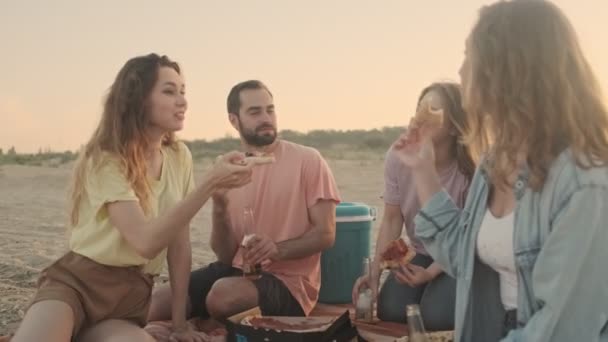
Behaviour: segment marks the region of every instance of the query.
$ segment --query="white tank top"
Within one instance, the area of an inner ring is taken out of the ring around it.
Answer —
[[[495,218],[488,208],[481,225],[477,241],[477,253],[481,261],[489,266],[499,273],[500,281],[500,290],[501,300],[506,310],[517,309],[517,276],[515,266],[513,246],[514,212],[501,218]]]

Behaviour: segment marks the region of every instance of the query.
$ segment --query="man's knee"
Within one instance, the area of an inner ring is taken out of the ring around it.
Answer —
[[[210,316],[216,318],[223,318],[229,315],[230,308],[234,306],[235,296],[234,291],[229,291],[222,280],[218,280],[212,287],[207,296],[205,301],[207,310]]]
[[[205,300],[207,311],[211,317],[218,319],[222,319],[257,305],[257,290],[253,284],[249,284],[230,278],[224,278],[215,282]]]

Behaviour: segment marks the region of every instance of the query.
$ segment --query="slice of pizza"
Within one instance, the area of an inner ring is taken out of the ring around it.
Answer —
[[[380,266],[381,268],[386,269],[398,268],[398,267],[406,265],[413,259],[416,254],[415,250],[410,246],[401,238],[391,241],[387,247],[381,255]]]
[[[286,331],[303,333],[318,332],[324,331],[331,327],[338,317],[329,316],[311,317],[298,317],[276,316],[264,316],[256,315],[254,316],[246,316],[241,322],[241,324],[258,328],[280,331]]]
[[[261,165],[273,163],[275,162],[275,158],[273,154],[269,153],[257,152],[246,152],[245,155],[245,159],[243,160],[243,164],[246,164],[251,163],[255,165]]]
[[[442,108],[435,108],[428,104],[422,104],[420,108],[411,122],[406,131],[400,138],[400,140],[404,146],[419,144],[424,134],[424,128],[433,127],[441,127],[443,124],[443,119],[444,117]]]
[[[423,104],[416,114],[415,118],[420,126],[425,125],[434,126],[432,127],[439,126],[443,126],[444,112],[442,108],[435,108],[429,103],[426,104]]]

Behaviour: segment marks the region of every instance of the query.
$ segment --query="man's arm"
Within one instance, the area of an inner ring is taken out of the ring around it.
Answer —
[[[212,218],[211,247],[220,262],[230,265],[238,249],[238,243],[232,232],[230,225],[230,222],[227,210],[227,198],[222,195],[213,195],[213,201]]]
[[[320,200],[309,209],[309,218],[311,222],[312,228],[298,238],[288,240],[277,243],[277,254],[274,260],[285,260],[303,258],[322,251],[333,246],[335,239],[336,220],[335,216],[336,206],[336,202],[332,200]]]
[[[308,214],[312,227],[309,231],[296,238],[276,243],[269,236],[256,236],[253,240],[249,242],[249,249],[245,257],[255,264],[260,263],[266,260],[281,260],[298,259],[306,257],[322,251],[333,246],[335,239],[335,212],[336,202],[333,200],[320,200],[308,210]]]
[[[308,218],[312,228],[297,238],[275,243],[273,238],[266,236],[256,236],[249,244],[245,258],[253,263],[260,263],[266,260],[283,260],[298,259],[313,255],[333,246],[335,239],[335,212],[336,204],[340,201],[336,184],[329,167],[318,151],[314,151],[314,153],[306,155],[302,168],[301,178],[306,206],[308,210]]]

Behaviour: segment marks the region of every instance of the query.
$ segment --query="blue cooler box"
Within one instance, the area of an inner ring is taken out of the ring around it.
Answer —
[[[352,289],[356,280],[362,273],[362,259],[370,256],[370,243],[372,223],[376,218],[376,210],[362,203],[339,203],[336,209],[336,234],[335,243],[333,247],[323,252],[321,258],[321,285],[319,297],[319,302],[331,304],[342,304],[351,302]]]

